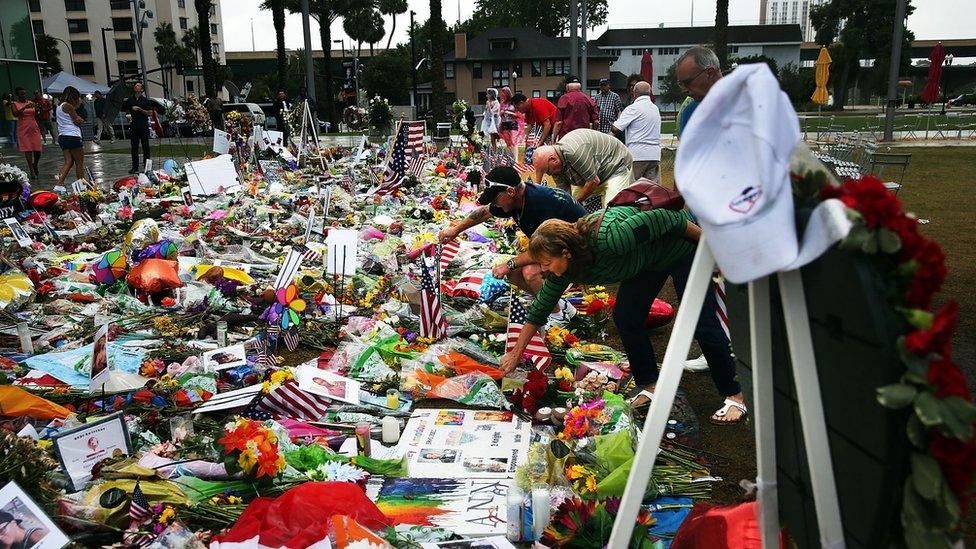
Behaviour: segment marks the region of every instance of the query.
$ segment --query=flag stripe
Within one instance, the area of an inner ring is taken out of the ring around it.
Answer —
[[[525,321],[526,312],[520,300],[513,290],[511,300],[509,324],[507,329],[506,352],[512,352],[518,340]],[[546,369],[552,362],[552,357],[545,343],[542,333],[542,326],[530,340],[522,356],[527,356],[537,369]]]

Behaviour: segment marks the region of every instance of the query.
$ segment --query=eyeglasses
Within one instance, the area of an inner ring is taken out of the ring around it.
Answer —
[[[13,521],[9,521],[0,526],[0,533],[6,532],[5,531]]]
[[[511,186],[503,183],[500,183],[485,179],[488,184],[485,190],[488,191],[497,188],[505,190],[515,188]]]
[[[705,68],[698,72],[695,76],[682,80],[678,81],[679,86],[683,88],[687,88],[702,74],[709,70],[709,68]]]

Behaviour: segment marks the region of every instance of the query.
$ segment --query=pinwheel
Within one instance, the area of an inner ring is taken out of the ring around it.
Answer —
[[[301,318],[300,316],[305,310],[307,306],[306,302],[299,297],[299,291],[296,284],[293,282],[287,286],[279,289],[275,292],[275,302],[261,315],[261,319],[265,320],[272,324],[278,323],[282,330],[287,330],[293,326],[297,327],[300,323]]]
[[[92,278],[99,284],[109,285],[124,277],[128,266],[126,261],[126,257],[118,250],[110,250],[101,256],[101,258],[92,266]]]

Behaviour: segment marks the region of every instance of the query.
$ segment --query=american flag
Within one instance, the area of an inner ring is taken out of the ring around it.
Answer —
[[[410,121],[405,123],[407,126],[407,139],[406,146],[414,156],[423,152],[423,145],[426,125],[424,120],[418,121]]]
[[[294,325],[287,330],[283,332],[282,337],[286,347],[289,351],[293,351],[297,348],[299,341],[298,327]]]
[[[472,299],[480,299],[480,291],[485,275],[489,272],[488,269],[476,269],[464,272],[459,280],[450,289],[450,294],[454,297],[462,297]]]
[[[538,143],[539,137],[541,137],[542,130],[542,126],[535,125],[532,131],[526,134],[526,149],[536,147]]]
[[[130,525],[123,536],[123,540],[128,546],[141,547],[147,546],[154,540],[154,536],[145,531],[140,531],[140,527],[153,517],[148,500],[142,491],[138,479],[131,497],[129,512]]]
[[[421,291],[420,336],[439,340],[446,336],[447,328],[447,323],[442,313],[439,293],[435,288],[432,278],[422,255],[419,261],[421,274]]]
[[[414,176],[415,178],[420,179],[423,174],[426,161],[426,155],[422,154],[415,154],[410,161],[407,169],[407,173]]]
[[[520,300],[513,292],[510,308],[510,314],[507,332],[506,353],[511,351],[515,346],[525,322],[526,318],[526,312]],[[542,337],[541,328],[534,334],[524,352],[524,356],[527,356],[536,368],[542,370],[549,366],[552,362],[552,357]]]
[[[327,413],[330,405],[329,399],[303,391],[296,380],[289,381],[273,389],[257,401],[254,406],[254,410],[271,414],[276,417],[286,417],[299,420],[310,421],[317,421]]]
[[[259,337],[257,341],[257,346],[259,351],[257,360],[259,364],[267,366],[272,366],[276,364],[274,356],[274,350],[280,330],[279,326],[276,324],[269,327],[264,335]]]
[[[401,124],[396,135],[390,160],[389,166],[390,170],[394,175],[396,179],[402,178],[406,171],[406,165],[407,129],[405,125]],[[388,181],[384,181],[386,184]]]
[[[315,261],[321,258],[320,254],[314,250],[303,245],[295,245],[289,250],[274,282],[274,288],[279,289],[289,284],[294,278],[300,269],[303,261]]]
[[[456,241],[452,241],[442,246],[439,264],[440,268],[442,271],[446,269],[454,258],[458,253],[460,249],[460,243]]]
[[[730,334],[727,307],[726,304],[726,297],[724,281],[720,279],[715,282],[716,299],[717,305],[716,310],[716,314],[718,318],[726,337],[730,339]]]
[[[520,176],[527,174],[534,174],[535,170],[532,165],[522,162],[515,162],[513,166],[516,171],[520,174]]]

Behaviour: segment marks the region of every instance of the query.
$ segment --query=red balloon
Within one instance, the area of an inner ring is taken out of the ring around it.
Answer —
[[[56,192],[50,191],[36,191],[29,196],[28,201],[28,206],[32,209],[43,211],[48,211],[58,202],[59,198]]]
[[[132,269],[126,277],[126,282],[132,287],[152,294],[183,286],[178,274],[178,262],[156,258],[151,258],[143,261],[137,266]]]
[[[138,181],[138,178],[134,176],[129,176],[116,180],[113,184],[113,190],[117,191],[125,187],[130,187],[136,185]]]
[[[649,328],[657,328],[662,327],[672,322],[676,314],[674,307],[664,300],[659,299],[655,299],[652,305],[645,322],[645,326]]]

